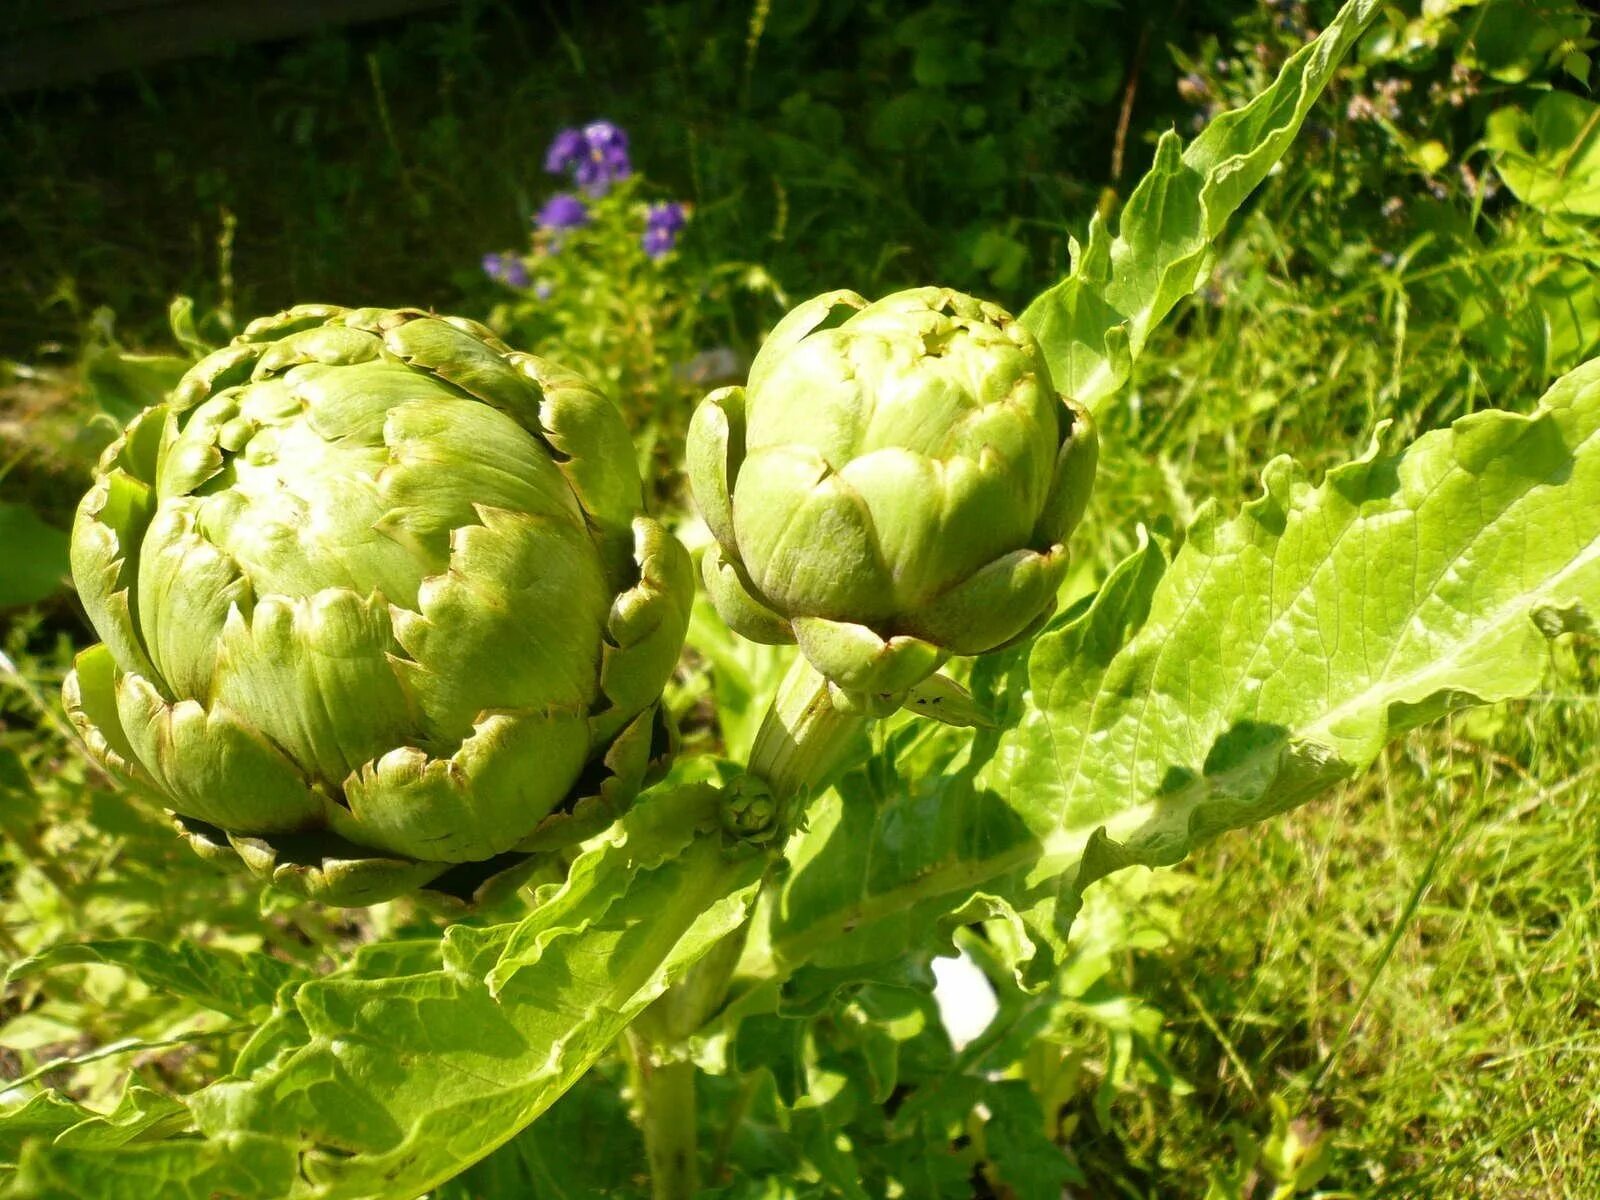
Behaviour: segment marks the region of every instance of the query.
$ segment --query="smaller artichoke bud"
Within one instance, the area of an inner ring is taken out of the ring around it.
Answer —
[[[769,783],[755,776],[746,774],[738,777],[722,791],[719,813],[724,832],[736,840],[762,844],[775,840],[781,833],[781,806]]]
[[[693,494],[716,540],[702,561],[704,580],[717,610],[736,632],[760,643],[796,642],[809,663],[843,693],[875,697],[862,711],[880,711],[886,701],[971,724],[948,687],[927,682],[948,656],[982,654],[1029,635],[1050,617],[1068,560],[1064,541],[1085,510],[1096,465],[1096,438],[1087,412],[1054,389],[1043,354],[1030,333],[1003,309],[948,289],[928,287],[893,294],[870,304],[852,292],[827,293],[796,308],[776,327],[752,365],[747,387],[715,391],[698,406],[689,432],[688,463]]]

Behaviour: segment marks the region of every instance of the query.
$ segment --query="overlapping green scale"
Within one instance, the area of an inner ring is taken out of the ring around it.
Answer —
[[[812,666],[844,691],[900,696],[938,668],[948,654],[980,654],[1024,634],[1049,617],[1068,562],[1063,541],[1082,515],[1095,469],[1095,439],[1086,412],[1054,389],[1045,359],[1030,333],[999,307],[946,289],[920,287],[869,303],[850,292],[831,292],[799,306],[778,325],[753,364],[747,387],[714,392],[696,411],[688,446],[690,484],[718,546],[702,560],[705,583],[720,614],[739,632],[760,641],[796,641]]]
[[[251,323],[236,341],[197,364],[163,404],[139,416],[105,456],[73,530],[73,575],[102,643],[85,652],[65,687],[69,713],[106,768],[157,795],[204,854],[238,857],[263,878],[331,903],[371,903],[446,874],[450,892],[463,895],[516,855],[559,848],[621,812],[671,744],[658,699],[680,651],[694,586],[686,555],[675,539],[644,513],[634,453],[616,408],[577,375],[506,347],[476,323],[409,311],[305,306]]]

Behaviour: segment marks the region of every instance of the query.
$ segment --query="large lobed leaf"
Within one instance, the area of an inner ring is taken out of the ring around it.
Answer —
[[[986,915],[1007,916],[1036,950],[1060,947],[1084,886],[1123,864],[1171,864],[1208,836],[1280,812],[1363,770],[1396,733],[1460,706],[1526,695],[1537,689],[1547,662],[1547,637],[1588,626],[1600,600],[1600,365],[1597,358],[1556,383],[1531,415],[1485,410],[1393,453],[1375,448],[1314,484],[1287,458],[1268,465],[1263,495],[1230,519],[1214,504],[1203,510],[1170,564],[1161,545],[1149,540],[1117,568],[1092,603],[1039,638],[1033,648],[974,680],[1004,715],[1004,731],[984,736],[938,780],[878,782],[860,773],[814,809],[810,828],[787,848],[796,867],[781,891],[765,899],[744,964],[746,1008],[760,1007],[763,982],[787,978],[790,1001],[887,960],[924,941],[934,924]]]
[[[341,972],[282,991],[279,1008],[242,1054],[235,1073],[187,1099],[201,1138],[131,1141],[113,1151],[57,1134],[88,1116],[43,1099],[13,1113],[14,1135],[32,1134],[8,1196],[93,1196],[104,1200],[413,1196],[454,1175],[510,1138],[541,1114],[607,1050],[630,1021],[705,952],[744,921],[768,860],[763,854],[726,843],[717,820],[717,792],[701,784],[650,793],[618,825],[575,861],[565,884],[521,922],[489,928],[454,925],[440,942],[387,943],[367,948]]]
[[[1244,107],[1219,115],[1183,150],[1178,135],[1169,131],[1159,142],[1153,167],[1134,189],[1121,213],[1115,238],[1097,216],[1091,222],[1086,247],[1075,246],[1071,274],[1035,299],[1020,318],[1042,344],[1056,387],[1095,412],[1125,382],[1150,333],[1180,300],[1195,291],[1209,270],[1212,245],[1228,219],[1283,155],[1344,55],[1379,11],[1377,0],[1349,0],[1328,28],[1286,62],[1274,83]]]

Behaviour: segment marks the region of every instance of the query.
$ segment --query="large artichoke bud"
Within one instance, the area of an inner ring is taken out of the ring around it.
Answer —
[[[796,642],[809,663],[838,689],[897,702],[950,656],[983,653],[1030,634],[1050,616],[1068,561],[1063,541],[1084,512],[1095,469],[1096,441],[1087,413],[1053,387],[1045,360],[1029,331],[999,307],[947,289],[928,287],[896,293],[870,304],[852,292],[828,293],[799,306],[780,322],[752,364],[747,387],[721,389],[701,402],[690,428],[688,455],[692,492],[716,540],[702,561],[705,583],[719,613],[735,631],[757,642]]]
[[[326,903],[366,904],[423,886],[465,897],[493,873],[591,834],[623,810],[671,745],[659,698],[680,651],[694,584],[686,551],[644,512],[634,451],[618,411],[585,380],[540,358],[511,351],[480,324],[416,311],[303,306],[259,321],[185,374],[167,402],[145,410],[106,452],[72,530],[72,571],[100,643],[80,654],[65,687],[66,708],[92,751],[110,770],[159,795],[202,854],[240,858],[259,876]]]

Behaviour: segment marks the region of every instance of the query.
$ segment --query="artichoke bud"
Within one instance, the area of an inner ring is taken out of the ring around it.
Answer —
[[[200,853],[241,862],[275,885],[333,904],[369,904],[419,887],[466,899],[497,875],[527,868],[530,854],[555,855],[614,820],[671,753],[675,736],[659,701],[687,630],[693,571],[682,545],[645,512],[635,456],[619,412],[585,380],[541,359],[512,351],[477,323],[416,311],[304,306],[251,323],[232,344],[194,365],[165,402],[144,411],[105,453],[72,530],[72,570],[100,643],[81,653],[64,689],[67,708],[91,752],[113,774],[159,796]]]
[[[1043,355],[1029,331],[998,306],[946,289],[927,287],[896,293],[870,304],[849,291],[822,295],[788,313],[756,356],[746,388],[722,388],[702,401],[691,424],[687,460],[694,497],[716,541],[701,560],[704,583],[718,612],[737,633],[763,643],[794,642],[819,673],[868,712],[901,704],[952,655],[978,655],[1032,634],[1051,616],[1068,563],[1065,540],[1084,512],[1096,469],[1096,439],[1087,412],[1055,390]],[[942,687],[938,707],[959,724],[981,723]],[[917,710],[934,710],[926,693]]]
[[[724,832],[737,841],[764,844],[777,838],[781,833],[780,804],[771,787],[756,775],[744,774],[733,780],[720,794],[719,815]]]

